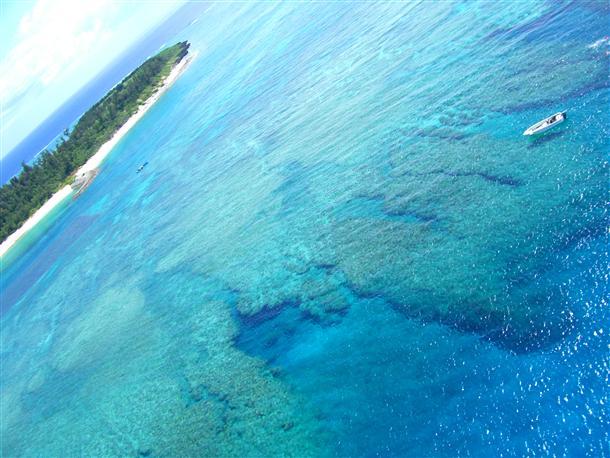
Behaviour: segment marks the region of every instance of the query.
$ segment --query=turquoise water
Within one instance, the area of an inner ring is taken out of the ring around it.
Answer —
[[[608,3],[472,2],[334,3],[214,4],[175,38],[188,38],[200,53],[189,69],[119,144],[85,194],[63,211],[53,226],[16,261],[5,266],[2,279],[2,453],[6,456],[415,456],[609,456],[609,314],[607,302],[608,45],[588,46],[608,33]],[[540,139],[525,139],[520,133],[537,120],[568,108],[568,121]],[[134,172],[145,161],[150,162],[140,175]]]

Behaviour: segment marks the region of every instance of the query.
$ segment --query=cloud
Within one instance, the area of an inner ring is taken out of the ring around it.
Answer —
[[[12,35],[9,46],[3,46],[3,53],[0,57],[0,100],[2,111],[0,115],[0,160],[80,88],[94,77],[123,51],[179,7],[183,0],[164,0],[157,2],[130,2],[111,0],[38,0],[28,5],[25,14],[11,16],[11,22],[5,21],[0,24],[1,29]]]
[[[17,43],[0,64],[0,96],[5,106],[10,105],[23,94],[26,89],[37,84],[48,86],[64,71],[73,67],[84,53],[96,42],[105,39],[104,20],[112,11],[115,6],[108,0],[89,0],[85,1],[63,0],[39,0],[22,19],[17,30]]]

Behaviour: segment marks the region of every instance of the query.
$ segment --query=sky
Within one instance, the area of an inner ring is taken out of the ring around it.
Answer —
[[[0,0],[0,159],[9,152],[34,129],[76,92],[142,36],[169,16],[182,4],[184,0]]]

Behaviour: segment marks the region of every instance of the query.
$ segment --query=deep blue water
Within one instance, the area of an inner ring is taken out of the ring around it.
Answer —
[[[116,148],[87,192],[52,218],[2,269],[1,449],[5,456],[355,456],[369,457],[610,456],[607,216],[608,186],[608,45],[589,46],[608,33],[608,4],[573,2],[487,2],[335,3],[215,4],[198,14],[173,39],[188,39],[199,53],[192,65]],[[531,140],[520,135],[529,124],[565,108],[569,120],[544,136]],[[138,175],[135,169],[146,160],[150,164]]]

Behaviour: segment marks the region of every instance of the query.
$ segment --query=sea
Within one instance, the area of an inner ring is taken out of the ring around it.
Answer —
[[[139,456],[178,457],[610,457],[610,313],[608,302],[609,7],[606,1],[482,1],[394,2],[210,2],[172,31],[167,43],[188,39],[197,55],[187,70],[118,144],[85,194],[64,204],[10,251],[2,264],[0,336],[0,438],[3,457]],[[567,120],[538,138],[523,137],[523,130],[541,119],[567,109]]]

